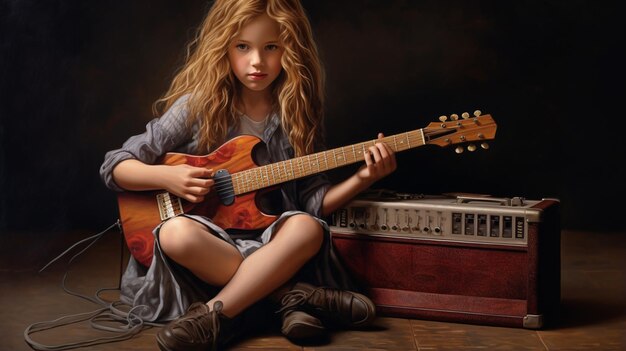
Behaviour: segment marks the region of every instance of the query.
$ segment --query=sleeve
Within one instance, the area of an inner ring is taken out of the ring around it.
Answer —
[[[308,213],[319,218],[322,218],[322,207],[324,198],[331,184],[328,178],[325,174],[319,174],[308,177],[302,179],[297,182],[297,192],[299,207]]]
[[[301,179],[297,181],[297,194],[299,207],[308,213],[319,218],[322,218],[322,207],[324,198],[327,192],[332,185],[325,173],[320,173]],[[315,152],[319,152],[328,150],[323,143],[318,143],[315,147]]]
[[[186,103],[189,96],[183,96],[177,100],[163,116],[151,120],[146,126],[146,131],[140,134],[131,137],[123,144],[121,148],[109,151],[105,154],[104,161],[100,168],[100,174],[101,178],[107,187],[116,191],[124,191],[113,181],[112,172],[116,165],[125,160],[130,159],[136,159],[148,164],[153,164],[161,155],[173,150],[192,137],[190,128],[187,127],[187,120],[188,112]]]

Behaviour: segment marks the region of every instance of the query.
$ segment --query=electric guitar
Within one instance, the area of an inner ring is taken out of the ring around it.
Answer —
[[[183,213],[198,214],[211,218],[213,222],[224,229],[243,230],[264,229],[279,217],[265,213],[258,208],[257,193],[262,190],[286,182],[365,160],[363,152],[376,143],[384,141],[395,153],[429,144],[444,146],[476,141],[484,148],[489,148],[485,141],[495,138],[496,124],[490,115],[483,115],[477,110],[472,118],[465,112],[460,119],[456,114],[440,117],[440,122],[432,122],[427,127],[378,139],[350,145],[266,165],[257,165],[254,160],[254,148],[262,141],[254,136],[245,135],[233,138],[208,155],[196,156],[179,153],[167,153],[159,159],[158,164],[171,165],[185,164],[214,170],[214,186],[201,203],[188,202],[166,191],[127,191],[117,194],[121,223],[126,241],[132,255],[140,263],[149,266],[152,260],[154,239],[152,231],[161,222]],[[477,147],[471,143],[466,149],[473,152]],[[455,151],[462,152],[463,148],[459,146]]]

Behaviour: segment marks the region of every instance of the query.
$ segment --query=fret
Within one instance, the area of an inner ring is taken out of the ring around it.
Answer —
[[[243,171],[238,173],[240,185],[241,185],[241,191],[242,193],[247,192],[246,184],[245,181],[244,177],[245,175]]]
[[[307,174],[309,174],[313,173],[313,167],[311,165],[311,155],[306,155],[306,159],[308,163],[309,161],[309,168],[307,170]]]
[[[344,147],[341,147],[341,150],[344,163],[344,165],[347,161],[345,153]]]
[[[397,151],[395,152],[399,151],[398,148],[397,144],[396,135],[393,135],[394,151]]]
[[[256,177],[255,178],[257,179],[258,187],[259,189],[265,187],[264,181],[263,170],[262,168],[256,168],[254,173],[256,173]]]
[[[273,165],[275,165],[276,171],[278,174],[278,180],[277,178],[276,183],[279,183],[283,181],[283,177],[281,175],[281,168],[279,163],[277,163]],[[286,174],[285,177],[287,176]]]
[[[291,170],[291,179],[295,179],[296,177],[295,173],[293,173],[293,159],[290,159],[286,161],[290,162],[289,163],[289,167]]]
[[[272,174],[272,182],[276,182],[277,179],[275,173],[274,168],[274,164],[270,164],[269,167]]]
[[[411,145],[409,136],[409,132],[406,132],[405,134],[406,136],[408,147],[411,148]]]
[[[304,166],[303,165],[303,160],[301,156],[299,159],[298,157],[298,163],[301,170],[301,176],[304,176],[305,174]]]
[[[418,130],[421,132],[422,142],[424,146],[426,143],[426,139],[424,135],[423,129]]]
[[[269,186],[270,184],[269,174],[266,167],[259,167],[261,172],[261,177],[264,182],[265,180],[265,186]],[[265,175],[263,175],[263,170],[265,170]],[[262,182],[261,184],[263,184]]]
[[[260,178],[258,170],[255,170],[250,172],[254,182],[256,183],[256,189],[258,189],[262,188],[260,185]]]
[[[239,194],[239,185],[237,181],[238,176],[239,178],[239,173],[235,173],[234,175],[233,173],[233,186],[235,190],[235,194]]]
[[[284,161],[280,163],[284,166],[283,167],[285,172],[285,178],[288,179],[289,177],[289,173],[287,167],[287,163],[288,162]]]
[[[354,157],[354,161],[358,160],[357,159],[355,147],[354,143],[352,146],[353,155]]]

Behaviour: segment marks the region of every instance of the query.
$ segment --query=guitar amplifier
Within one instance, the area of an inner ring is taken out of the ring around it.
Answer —
[[[358,198],[334,213],[331,222],[332,239],[336,250],[355,279],[376,305],[380,315],[410,318],[537,329],[557,322],[560,300],[560,228],[559,201],[554,199],[528,200],[521,198],[496,198],[481,196],[420,196],[387,192]]]

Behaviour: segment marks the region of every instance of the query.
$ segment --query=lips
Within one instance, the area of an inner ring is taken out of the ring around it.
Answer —
[[[247,74],[249,75],[247,76],[254,80],[258,80],[263,79],[268,76],[267,75],[267,74],[259,72],[257,72],[253,73]]]

